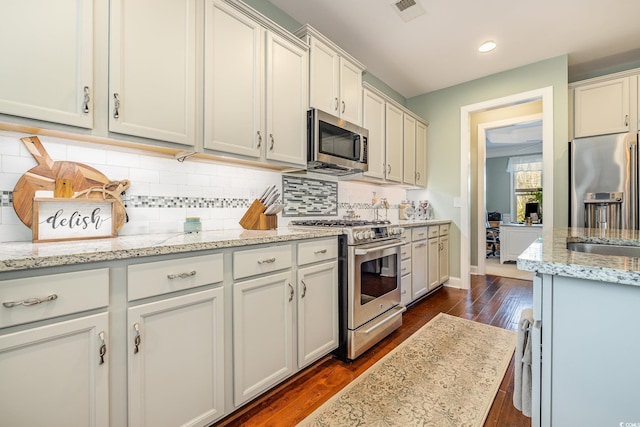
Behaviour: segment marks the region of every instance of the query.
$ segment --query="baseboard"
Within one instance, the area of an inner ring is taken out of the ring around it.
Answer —
[[[470,270],[469,270],[471,275],[478,275],[478,266],[476,265],[470,265]]]
[[[444,286],[459,289],[461,289],[461,279],[457,277],[450,277],[448,281],[444,283],[443,287]]]

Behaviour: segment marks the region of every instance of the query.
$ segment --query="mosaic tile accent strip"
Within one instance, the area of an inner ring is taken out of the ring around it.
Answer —
[[[284,210],[282,214],[285,217],[310,216],[336,216],[338,213],[338,183],[294,176],[283,175],[282,180]]]
[[[12,201],[13,203],[12,196],[12,191],[0,191],[0,207],[12,207]]]
[[[214,198],[192,197],[166,196],[125,195],[122,200],[126,207],[141,208],[248,208],[252,201],[248,199],[232,198]],[[12,207],[12,191],[0,191],[0,207]]]

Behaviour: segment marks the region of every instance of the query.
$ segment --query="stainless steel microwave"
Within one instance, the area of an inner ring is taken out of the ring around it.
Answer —
[[[307,169],[317,172],[335,175],[346,175],[368,171],[367,156],[368,130],[317,109],[310,109],[307,114],[307,130],[308,160]]]

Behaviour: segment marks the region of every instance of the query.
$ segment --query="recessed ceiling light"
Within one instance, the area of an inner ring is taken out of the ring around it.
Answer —
[[[489,41],[485,41],[479,48],[478,51],[484,53],[489,52],[495,49],[497,45],[496,44],[494,41],[490,40]]]

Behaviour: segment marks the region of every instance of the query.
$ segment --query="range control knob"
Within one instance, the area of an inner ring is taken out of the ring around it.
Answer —
[[[359,231],[360,232],[356,232],[355,235],[356,240],[362,240],[364,237],[364,233]]]
[[[364,237],[368,239],[373,237],[373,232],[371,231],[365,231],[364,233]]]

